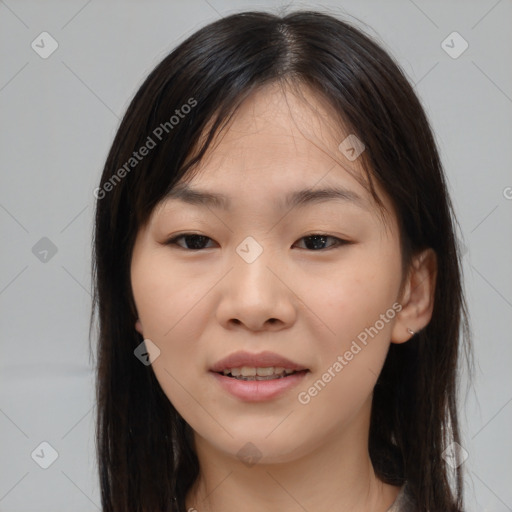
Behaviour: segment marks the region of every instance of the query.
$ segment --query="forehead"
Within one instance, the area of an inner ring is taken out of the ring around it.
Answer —
[[[366,180],[360,162],[349,160],[339,148],[340,142],[349,135],[324,100],[309,89],[291,90],[274,83],[255,92],[243,102],[225,129],[218,133],[198,166],[177,185],[165,199],[165,205],[178,204],[219,208],[230,210],[235,203],[259,206],[267,209],[271,206],[282,209],[334,200],[369,212],[375,209],[375,204],[365,185]],[[387,209],[391,204],[380,194]]]
[[[214,187],[221,185],[238,189],[245,185],[253,187],[260,183],[273,188],[297,184],[301,188],[311,187],[317,182],[321,185],[340,185],[340,179],[346,184],[352,181],[357,186],[356,176],[362,180],[363,174],[357,162],[350,162],[338,148],[344,135],[342,127],[329,113],[324,101],[308,89],[293,90],[274,83],[255,92],[242,103],[226,128],[217,134],[200,164],[194,169],[193,178],[181,180]]]
[[[269,165],[277,158],[281,161],[288,159],[338,160],[342,155],[338,148],[341,141],[348,135],[341,122],[326,103],[324,99],[307,87],[291,87],[276,83],[272,83],[254,92],[238,108],[227,128],[218,134],[216,142],[218,149],[213,155],[218,158],[236,158],[254,156],[261,163],[260,168]],[[255,155],[255,149],[261,151]],[[345,164],[351,163],[346,158]]]

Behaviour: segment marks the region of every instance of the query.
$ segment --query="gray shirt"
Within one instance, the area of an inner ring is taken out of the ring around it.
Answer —
[[[395,501],[391,506],[386,512],[414,512],[413,503],[408,491],[406,482],[402,487]]]

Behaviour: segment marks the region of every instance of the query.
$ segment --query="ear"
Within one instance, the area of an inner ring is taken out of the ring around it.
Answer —
[[[143,332],[142,325],[139,319],[138,318],[135,324],[135,328],[143,337]]]
[[[403,343],[409,340],[413,336],[408,330],[408,328],[416,333],[428,325],[431,319],[434,305],[434,300],[437,272],[437,255],[433,249],[429,248],[414,256],[404,287],[404,291],[398,301],[403,307],[396,316],[396,320],[391,335],[391,343]]]

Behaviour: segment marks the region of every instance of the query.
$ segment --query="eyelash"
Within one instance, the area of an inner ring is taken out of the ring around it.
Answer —
[[[309,250],[312,252],[326,251],[327,250],[336,248],[353,243],[348,241],[331,235],[320,233],[312,233],[314,234],[306,235],[298,240],[308,239],[312,239],[316,237],[330,238],[336,241],[336,243],[326,248],[314,250]],[[206,249],[192,249],[180,246],[177,241],[183,238],[192,237],[197,237],[202,238],[206,240],[212,240],[212,239],[203,235],[195,233],[184,233],[171,238],[164,243],[164,245],[173,245],[180,249],[187,251],[199,252]]]

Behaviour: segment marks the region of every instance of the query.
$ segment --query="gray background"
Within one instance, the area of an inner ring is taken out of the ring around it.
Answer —
[[[0,290],[1,351],[0,376],[0,511],[99,511],[99,497],[94,450],[94,361],[89,358],[88,329],[91,296],[90,259],[94,190],[122,113],[145,76],[173,47],[204,24],[237,11],[249,9],[275,10],[285,3],[269,2],[206,0],[132,2],[89,0],[58,2],[0,0],[1,63],[0,106],[2,113],[0,148],[1,171],[0,216],[2,235]],[[363,27],[400,61],[424,105],[435,131],[461,226],[460,236],[467,248],[464,258],[465,279],[475,338],[476,377],[472,387],[461,391],[463,445],[469,456],[465,463],[468,512],[512,511],[511,462],[512,387],[511,383],[512,263],[512,69],[510,63],[512,44],[512,4],[511,0],[451,1],[400,0],[386,1],[353,1],[317,4],[288,2],[289,7],[320,7]],[[455,30],[470,44],[467,50],[456,59],[448,55],[440,44]],[[58,49],[44,60],[30,45],[45,30],[58,42]],[[51,449],[39,445],[46,440],[59,456],[46,470],[39,464],[51,462]]]

